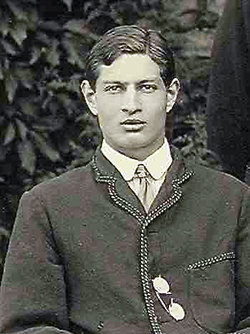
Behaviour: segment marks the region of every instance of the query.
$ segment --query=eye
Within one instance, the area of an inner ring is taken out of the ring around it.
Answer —
[[[144,84],[140,86],[140,90],[145,93],[151,93],[157,90],[158,86],[157,88],[157,85],[153,84]]]
[[[122,91],[122,87],[119,85],[109,85],[107,86],[103,89],[107,92],[114,93],[118,93]]]

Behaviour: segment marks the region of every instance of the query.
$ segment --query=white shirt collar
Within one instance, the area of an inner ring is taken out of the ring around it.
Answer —
[[[123,177],[126,181],[130,181],[134,176],[135,171],[139,163],[140,164],[144,164],[147,169],[153,178],[157,180],[162,177],[164,173],[168,170],[172,162],[172,159],[169,145],[165,137],[164,143],[158,150],[148,157],[143,161],[139,161],[126,156],[122,154],[110,147],[104,139],[103,141],[101,150],[104,155],[119,171]]]

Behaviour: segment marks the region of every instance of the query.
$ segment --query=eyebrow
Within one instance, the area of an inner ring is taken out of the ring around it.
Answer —
[[[144,79],[137,82],[135,83],[138,85],[146,83],[150,83],[151,82],[153,83],[161,81],[158,79],[160,78],[152,78],[148,79]],[[125,85],[129,83],[125,81],[124,82],[122,81],[112,80],[108,81],[110,80],[106,80],[102,82],[104,83],[102,84],[121,84]]]

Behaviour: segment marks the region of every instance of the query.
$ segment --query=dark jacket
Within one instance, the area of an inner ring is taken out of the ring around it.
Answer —
[[[237,331],[245,334],[250,333],[250,215],[250,189],[231,176],[197,165],[193,165],[183,161],[177,152],[163,185],[148,215],[115,167],[98,150],[93,161],[85,167],[76,169],[52,180],[38,185],[22,196],[5,265],[0,298],[0,333],[64,334],[68,333],[139,334],[161,333],[182,334],[227,333]],[[182,320],[176,321],[163,309],[152,288],[152,279],[159,275],[168,280],[174,301],[182,305],[187,316]]]
[[[248,163],[250,168],[250,69],[250,0],[228,0],[216,35],[213,50],[212,65],[208,98],[207,111],[207,119],[208,147],[219,155],[224,170],[244,181]],[[250,169],[249,169],[246,176],[246,180],[250,185]]]

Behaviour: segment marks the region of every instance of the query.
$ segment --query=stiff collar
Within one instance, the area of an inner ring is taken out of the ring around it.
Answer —
[[[103,154],[119,171],[123,177],[126,181],[130,181],[133,177],[138,164],[143,164],[147,169],[153,178],[156,180],[160,179],[168,169],[172,163],[172,158],[169,145],[165,137],[164,143],[158,150],[148,157],[143,161],[139,161],[135,159],[130,158],[120,153],[109,146],[104,139],[101,148]]]

